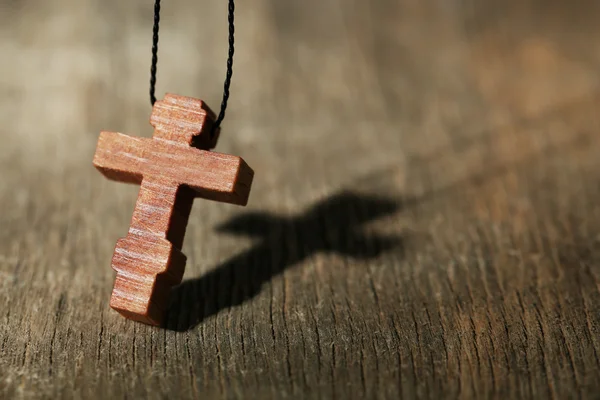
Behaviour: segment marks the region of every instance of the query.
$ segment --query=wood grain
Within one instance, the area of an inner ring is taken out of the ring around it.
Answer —
[[[121,130],[150,142],[148,84],[153,6],[152,1],[0,0],[0,178],[0,398],[14,399],[597,399],[600,392],[600,39],[599,1],[460,0],[260,0],[237,2],[235,72],[218,151],[241,156],[257,171],[247,209],[218,202],[197,201],[189,216],[182,252],[188,257],[182,283],[174,288],[162,328],[135,323],[109,308],[115,273],[110,266],[116,240],[128,231],[140,186],[112,183],[91,166],[100,130]],[[227,8],[222,1],[163,0],[157,90],[204,98],[208,104],[220,104],[227,52]],[[170,191],[162,198],[167,204],[180,193]]]
[[[185,269],[186,257],[181,251],[194,197],[243,205],[247,203],[253,176],[253,172],[241,158],[197,149],[189,146],[199,146],[206,149],[215,147],[217,135],[211,136],[215,115],[201,100],[167,94],[164,100],[155,103],[150,121],[155,128],[153,139],[136,138],[114,132],[101,132],[93,162],[94,166],[110,179],[122,182],[141,184],[140,190],[127,236],[117,242],[111,266],[117,273],[110,303],[111,307],[128,318],[151,325],[161,325],[167,310],[171,289],[181,283]]]

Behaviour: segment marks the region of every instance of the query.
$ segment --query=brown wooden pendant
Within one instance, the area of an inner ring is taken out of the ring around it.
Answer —
[[[93,162],[94,166],[108,178],[116,181],[141,184],[128,235],[117,242],[111,266],[117,273],[110,303],[111,307],[128,318],[152,325],[161,325],[168,304],[171,288],[181,282],[185,267],[186,257],[181,250],[193,199],[197,197],[246,206],[253,178],[253,170],[239,157],[208,151],[215,147],[219,134],[218,130],[211,138],[212,127],[215,121],[215,115],[204,102],[191,98],[167,94],[164,100],[155,102],[150,122],[155,128],[153,139],[134,137],[112,132],[101,132]]]

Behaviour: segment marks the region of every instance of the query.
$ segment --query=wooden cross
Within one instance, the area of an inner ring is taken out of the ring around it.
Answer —
[[[101,132],[93,162],[94,166],[108,178],[116,181],[140,184],[140,190],[128,234],[117,242],[111,266],[117,273],[110,303],[111,307],[126,317],[152,325],[160,325],[167,307],[171,288],[181,282],[185,267],[186,257],[181,250],[193,199],[197,197],[246,206],[254,172],[241,158],[208,151],[216,146],[218,132],[211,138],[215,115],[204,102],[190,98],[167,94],[164,100],[155,103],[150,121],[155,129],[152,139],[134,137],[112,132]]]

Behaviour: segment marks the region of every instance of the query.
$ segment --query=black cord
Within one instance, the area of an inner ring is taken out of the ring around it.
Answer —
[[[233,72],[234,42],[235,27],[234,22],[235,5],[234,0],[229,0],[228,5],[228,12],[229,34],[228,40],[229,44],[226,78],[224,84],[223,98],[221,105],[221,109],[216,122],[211,133],[211,138],[219,128],[224,118],[230,93],[229,91]]]
[[[219,128],[225,116],[225,113],[230,95],[230,88],[233,71],[234,43],[235,26],[234,22],[235,4],[234,0],[228,0],[228,12],[229,34],[228,39],[229,45],[227,63],[227,68],[221,107],[219,114],[211,132],[211,137],[213,137]],[[150,80],[150,101],[153,106],[156,101],[155,93],[158,57],[159,28],[160,16],[160,0],[155,0],[154,13],[153,38],[152,49],[151,75]]]
[[[154,13],[153,37],[152,48],[151,74],[150,81],[150,98],[151,104],[153,107],[156,101],[155,92],[157,70],[158,54],[159,31],[160,13],[160,0],[155,0]]]

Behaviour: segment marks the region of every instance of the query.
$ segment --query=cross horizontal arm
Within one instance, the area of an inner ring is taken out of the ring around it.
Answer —
[[[94,159],[94,164],[107,178],[126,182],[139,183],[142,177],[159,177],[174,184],[185,185],[194,190],[196,197],[242,205],[247,203],[254,172],[240,157],[202,150],[159,139],[136,138],[113,132],[102,132]]]
[[[109,179],[121,182],[141,184],[143,176],[143,170],[147,160],[144,155],[146,143],[149,139],[134,137],[114,132],[101,132],[94,157],[93,164],[99,171]]]
[[[202,150],[191,147],[176,145],[160,140],[153,140],[149,149],[147,148],[145,154],[150,161],[145,165],[144,174],[160,176],[189,187],[195,191],[197,197],[246,206],[254,173],[241,157],[214,152]]]

